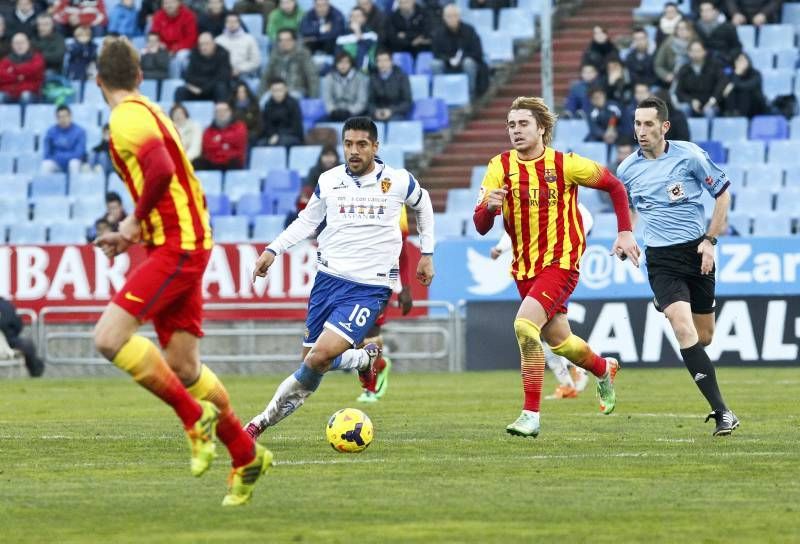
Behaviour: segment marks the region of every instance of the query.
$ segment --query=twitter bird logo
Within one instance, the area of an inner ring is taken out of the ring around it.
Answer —
[[[471,248],[467,248],[467,266],[473,280],[477,284],[466,288],[471,294],[488,296],[500,293],[507,289],[513,280],[509,272],[512,259],[512,251],[504,252],[497,260],[492,260],[490,256],[481,253]]]

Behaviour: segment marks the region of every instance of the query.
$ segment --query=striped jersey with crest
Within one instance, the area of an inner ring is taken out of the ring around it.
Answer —
[[[142,223],[142,238],[145,243],[152,246],[168,246],[183,250],[211,249],[213,242],[204,191],[184,151],[178,134],[171,120],[153,103],[143,96],[131,95],[113,109],[109,120],[110,138],[109,151],[114,166],[130,193],[136,204],[145,184],[141,160],[154,145],[163,144],[175,167],[174,173],[167,189]]]
[[[601,178],[604,168],[596,163],[573,153],[566,154],[546,146],[544,153],[537,159],[524,161],[520,159],[516,150],[507,151],[491,159],[481,186],[478,207],[485,204],[491,189],[505,188],[508,192],[502,207],[504,226],[512,240],[513,258],[511,272],[514,278],[520,280],[534,277],[545,267],[552,265],[568,270],[578,270],[580,259],[585,249],[585,237],[578,205],[578,185],[593,187]]]

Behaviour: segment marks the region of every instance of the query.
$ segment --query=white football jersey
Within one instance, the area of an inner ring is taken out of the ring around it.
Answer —
[[[401,208],[405,204],[416,211],[422,254],[432,254],[434,246],[432,205],[428,194],[407,170],[391,168],[376,158],[376,166],[372,173],[359,177],[353,176],[344,164],[321,174],[313,196],[297,219],[267,247],[278,255],[308,237],[325,220],[326,226],[318,237],[318,270],[359,283],[392,286],[397,279],[399,257],[402,247],[400,224]]]

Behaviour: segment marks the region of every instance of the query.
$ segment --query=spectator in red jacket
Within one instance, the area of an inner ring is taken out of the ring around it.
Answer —
[[[164,0],[162,9],[158,10],[153,17],[151,31],[158,34],[160,38],[170,53],[174,54],[180,51],[189,51],[195,46],[198,35],[196,16],[188,7],[182,5],[181,0]]]
[[[30,40],[26,34],[19,32],[13,36],[11,44],[11,52],[0,61],[0,102],[14,102],[27,103],[35,99],[40,94],[44,79],[45,67],[44,59],[41,54],[32,50]]]
[[[58,24],[63,35],[70,36],[73,34],[75,28],[79,26],[87,26],[91,28],[93,36],[100,36],[104,34],[108,21],[106,10],[103,0],[57,0],[53,8],[52,15],[54,20]]]
[[[225,102],[216,102],[215,107],[215,114],[213,123],[204,131],[202,145],[202,156],[194,161],[194,168],[200,170],[217,170],[240,169],[244,167],[248,142],[247,126],[242,121],[235,121],[230,105]]]

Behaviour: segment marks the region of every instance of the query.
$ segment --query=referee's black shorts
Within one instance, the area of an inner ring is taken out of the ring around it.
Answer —
[[[646,257],[649,281],[653,292],[656,306],[661,311],[674,302],[683,301],[690,303],[692,314],[709,314],[714,312],[715,304],[715,277],[714,270],[709,274],[701,274],[702,255],[696,252],[698,245],[702,242],[702,238],[693,241],[669,246],[646,248]]]

